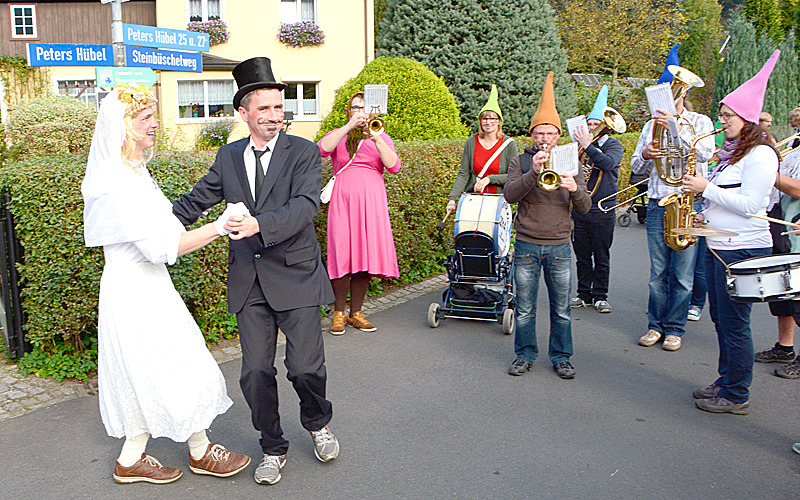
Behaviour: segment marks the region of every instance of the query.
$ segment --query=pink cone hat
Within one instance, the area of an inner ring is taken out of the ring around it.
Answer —
[[[757,74],[749,80],[744,83],[721,100],[719,104],[725,104],[742,118],[747,121],[758,124],[764,101],[768,80],[776,64],[781,50],[775,50],[768,60]]]

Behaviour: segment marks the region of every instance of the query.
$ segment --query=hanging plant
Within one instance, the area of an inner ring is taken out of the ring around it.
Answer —
[[[205,33],[209,34],[210,38],[210,45],[213,46],[226,42],[230,37],[230,33],[225,22],[216,18],[215,20],[203,21],[192,21],[188,23],[187,30],[190,31]]]
[[[297,23],[281,23],[279,32],[277,36],[281,42],[289,46],[301,47],[304,46],[316,46],[324,44],[325,35],[318,25],[312,22],[299,22]]]

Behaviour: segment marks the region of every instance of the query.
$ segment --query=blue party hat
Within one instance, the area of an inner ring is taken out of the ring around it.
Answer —
[[[678,51],[679,45],[674,45],[671,50],[667,58],[665,66],[664,71],[659,79],[658,78],[657,84],[666,83],[671,83],[673,79],[673,75],[668,69],[669,65],[674,65],[679,66]]]
[[[603,85],[597,97],[592,110],[586,118],[587,120],[592,119],[603,121],[604,117],[603,110],[607,107],[608,103],[608,97],[609,89],[607,85]]]

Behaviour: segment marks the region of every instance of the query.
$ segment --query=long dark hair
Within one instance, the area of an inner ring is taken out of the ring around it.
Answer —
[[[766,145],[770,147],[780,159],[780,156],[773,146],[767,142],[763,135],[763,129],[757,124],[747,121],[746,120],[738,137],[739,142],[736,148],[733,152],[728,164],[734,164],[743,158],[755,147],[761,145]]]

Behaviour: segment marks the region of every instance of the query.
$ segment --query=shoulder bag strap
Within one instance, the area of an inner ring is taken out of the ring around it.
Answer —
[[[507,138],[488,160],[485,164],[480,172],[477,177],[482,178],[490,165],[502,152],[509,144],[514,142],[514,139],[510,138],[506,135],[505,138]]]

